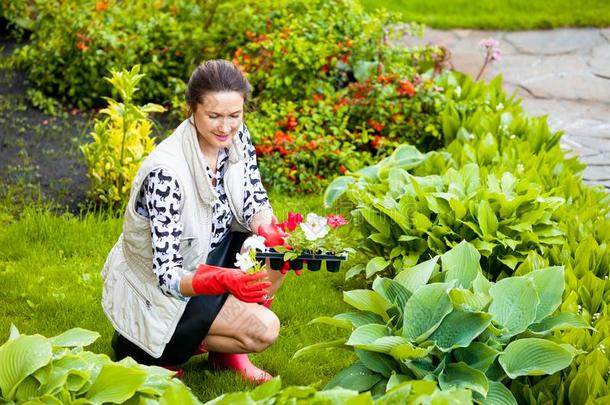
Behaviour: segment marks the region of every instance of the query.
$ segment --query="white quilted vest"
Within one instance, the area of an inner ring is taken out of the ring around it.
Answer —
[[[132,184],[131,193],[124,217],[123,232],[109,254],[102,271],[103,284],[102,307],[107,317],[119,333],[155,358],[159,358],[173,334],[187,302],[163,294],[158,285],[158,281],[153,271],[152,240],[149,220],[135,212],[136,201],[143,181],[152,170],[163,167],[172,173],[178,180],[182,194],[181,218],[183,229],[179,250],[183,257],[183,268],[188,271],[194,271],[199,263],[205,263],[209,248],[212,224],[212,208],[217,197],[206,171],[206,164],[198,143],[195,129],[190,118],[185,121],[146,158],[139,169]],[[235,136],[229,151],[229,158],[225,175],[225,189],[234,218],[233,229],[250,232],[243,219],[244,185],[246,153],[246,146]]]

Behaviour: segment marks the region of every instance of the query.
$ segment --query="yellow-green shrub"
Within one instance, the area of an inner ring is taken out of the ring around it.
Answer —
[[[139,73],[140,66],[136,65],[131,70],[111,71],[111,77],[106,79],[113,85],[120,95],[122,103],[107,97],[108,106],[100,111],[106,118],[96,118],[91,136],[94,142],[81,146],[88,168],[88,177],[91,183],[88,197],[94,202],[110,206],[119,206],[127,200],[131,184],[141,162],[155,148],[154,139],[151,135],[152,129],[152,123],[148,117],[151,112],[163,112],[164,108],[159,105],[150,103],[143,106],[133,104],[133,95],[137,90],[136,84],[145,76]]]

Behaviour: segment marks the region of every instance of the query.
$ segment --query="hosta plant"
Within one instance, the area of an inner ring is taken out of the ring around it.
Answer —
[[[21,335],[13,325],[9,338],[0,348],[0,402],[11,404],[117,404],[121,403],[172,404],[196,404],[200,403],[180,380],[173,378],[174,372],[160,367],[140,365],[128,357],[118,362],[112,362],[108,356],[82,350],[100,337],[98,333],[78,328],[72,329],[52,338],[47,338],[38,334],[34,335]]]
[[[282,388],[281,380],[279,376],[247,392],[237,392],[225,394],[206,403],[206,405],[258,404],[262,405],[271,404],[293,404],[297,405],[316,404],[357,405],[423,404],[468,405],[473,403],[471,392],[465,389],[451,389],[444,391],[439,390],[436,383],[432,381],[404,381],[399,378],[394,378],[388,382],[387,392],[381,396],[374,392],[368,392],[360,393],[356,390],[339,387],[323,390],[318,390],[313,386],[290,386]]]
[[[332,325],[346,330],[342,337],[334,341],[311,345],[295,353],[295,358],[320,348],[341,347],[353,350],[358,358],[356,363],[339,373],[326,387],[344,386],[345,381],[358,381],[350,387],[362,391],[378,388],[381,392],[391,379],[437,381],[441,389],[469,388],[479,403],[517,403],[506,385],[512,380],[526,381],[524,377],[553,374],[569,366],[579,350],[553,336],[554,331],[590,327],[579,315],[569,312],[558,312],[564,289],[564,270],[560,267],[550,267],[533,271],[523,276],[505,278],[494,283],[484,277],[480,264],[480,255],[474,246],[464,241],[445,253],[402,271],[392,279],[377,277],[371,290],[353,290],[344,293],[344,300],[359,311],[317,318],[311,322]]]
[[[150,113],[164,111],[163,107],[156,104],[136,105],[133,101],[133,95],[138,90],[137,85],[144,76],[139,73],[139,65],[135,65],[131,70],[111,71],[111,78],[106,78],[120,94],[121,102],[107,97],[108,106],[100,111],[107,118],[99,118],[95,120],[92,136],[92,142],[81,146],[88,166],[88,176],[90,183],[89,197],[94,201],[109,206],[119,206],[128,199],[132,181],[142,161],[154,149],[154,139],[151,135],[152,131],[152,122],[148,117]]]

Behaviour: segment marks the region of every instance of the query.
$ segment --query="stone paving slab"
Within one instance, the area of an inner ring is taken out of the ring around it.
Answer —
[[[583,162],[589,165],[583,178],[591,184],[601,184],[610,190],[610,29],[584,28],[513,32],[487,31],[462,29],[447,31],[428,29],[422,38],[404,37],[397,44],[410,46],[427,45],[444,45],[451,51],[453,67],[476,77],[484,59],[485,51],[479,44],[483,39],[492,37],[498,40],[503,53],[503,59],[493,64],[484,75],[486,81],[499,74],[503,75],[505,91],[522,99],[522,107],[532,116],[546,115],[551,129],[564,131],[562,145],[569,153],[578,155]]]

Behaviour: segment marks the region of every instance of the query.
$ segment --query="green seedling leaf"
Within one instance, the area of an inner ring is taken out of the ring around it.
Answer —
[[[483,332],[491,322],[492,315],[482,312],[472,312],[460,310],[455,310],[447,315],[443,320],[438,328],[432,334],[430,338],[442,352],[446,352],[458,347],[466,347],[470,345],[473,339]]]
[[[453,310],[453,306],[447,292],[447,284],[436,283],[420,287],[411,297],[405,306],[403,313],[404,313],[403,330],[402,335],[410,340],[418,343],[428,338],[440,324],[447,314]]]
[[[43,336],[37,335],[30,336],[26,335],[21,335],[11,340],[9,340],[0,347],[0,388],[3,398],[8,401],[13,401],[15,392],[19,384],[38,369],[45,366],[51,361],[52,355],[52,346]]]
[[[347,291],[343,293],[344,301],[350,305],[362,311],[369,311],[379,315],[386,321],[390,319],[386,311],[393,305],[390,303],[377,293],[370,290],[360,289],[358,290]]]
[[[394,280],[404,286],[408,291],[413,292],[422,286],[426,285],[437,265],[439,256],[435,256],[435,257],[410,268],[405,269],[398,273],[394,278]]]
[[[473,368],[464,363],[461,362],[448,364],[439,376],[439,385],[441,389],[446,390],[453,388],[466,388],[478,393],[484,397],[486,396],[489,388],[489,382],[484,373],[479,370]]]
[[[471,284],[479,273],[482,271],[479,263],[481,255],[472,245],[465,241],[463,241],[441,256],[442,265],[442,269],[446,274],[445,282],[456,280],[459,286],[466,288],[470,288]]]
[[[492,301],[489,307],[489,311],[493,316],[493,320],[507,329],[507,337],[513,336],[524,331],[536,319],[536,309],[539,303],[538,295],[533,282],[529,278],[523,277],[511,277],[500,280],[490,288],[490,293]]]
[[[511,342],[499,357],[499,363],[510,378],[514,379],[520,376],[531,375],[539,375],[552,374],[569,366],[574,356],[577,352],[568,348],[548,340],[536,338],[525,338]]]

